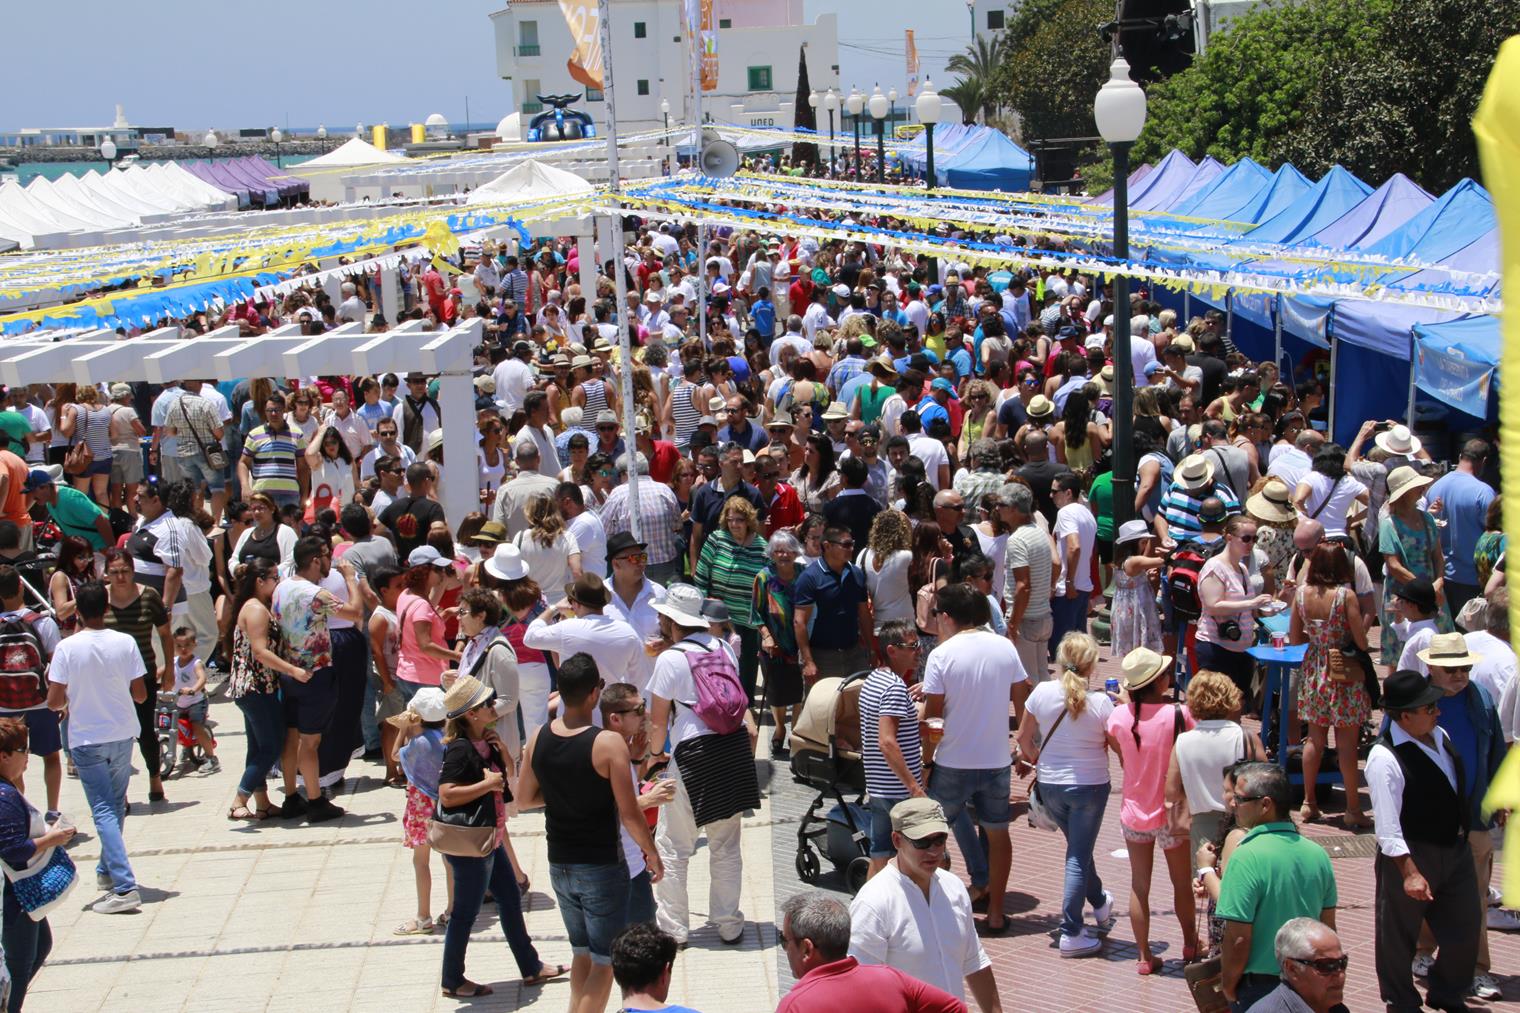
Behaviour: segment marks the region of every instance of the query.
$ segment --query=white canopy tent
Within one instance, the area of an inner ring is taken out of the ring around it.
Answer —
[[[441,500],[450,518],[461,518],[479,507],[474,438],[473,348],[483,341],[483,322],[477,319],[449,331],[427,331],[418,320],[382,334],[365,334],[358,324],[347,324],[317,337],[301,335],[299,325],[289,325],[257,337],[246,337],[233,325],[199,336],[184,338],[178,328],[165,328],[124,340],[111,331],[40,331],[0,343],[0,381],[12,385],[67,382],[83,384],[140,381],[163,383],[186,377],[221,380],[261,376],[302,378],[333,374],[377,375],[417,370],[440,376],[439,400],[445,459]]]
[[[595,188],[579,175],[530,159],[515,166],[469,193],[464,201],[468,205],[539,201],[590,194]]]
[[[27,192],[34,200],[60,215],[66,215],[99,228],[121,228],[137,224],[134,217],[121,211],[114,211],[100,208],[84,192],[70,193],[67,184],[61,185],[38,175],[26,187]]]
[[[338,201],[344,199],[343,170],[407,163],[410,159],[376,147],[356,136],[334,150],[289,169],[290,174],[309,181],[311,200]]]

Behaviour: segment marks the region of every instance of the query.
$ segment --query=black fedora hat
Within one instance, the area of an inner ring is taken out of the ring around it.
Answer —
[[[638,541],[630,532],[618,532],[609,537],[606,544],[605,560],[609,563],[620,554],[631,549],[643,550],[647,547],[646,543]]]
[[[1383,709],[1392,714],[1418,709],[1438,701],[1445,695],[1443,690],[1431,684],[1428,678],[1417,671],[1407,669],[1396,671],[1385,680],[1383,694]]]
[[[1429,614],[1435,612],[1438,606],[1437,596],[1432,581],[1424,577],[1416,577],[1409,581],[1393,588],[1394,596],[1407,600],[1418,607],[1423,614]]]

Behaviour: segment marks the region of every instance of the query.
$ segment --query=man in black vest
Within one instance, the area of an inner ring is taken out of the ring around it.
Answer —
[[[1384,708],[1393,722],[1370,752],[1365,773],[1374,808],[1379,852],[1376,858],[1375,957],[1382,997],[1390,1013],[1422,1009],[1410,969],[1422,921],[1429,925],[1438,945],[1437,956],[1429,971],[1427,1005],[1437,1010],[1468,1010],[1464,998],[1473,980],[1482,914],[1468,837],[1472,811],[1461,759],[1449,736],[1437,724],[1444,691],[1413,670],[1400,670],[1386,680]]]

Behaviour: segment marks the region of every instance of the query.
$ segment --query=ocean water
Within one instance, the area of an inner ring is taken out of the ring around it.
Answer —
[[[67,174],[83,176],[92,169],[98,172],[105,172],[109,167],[104,160],[94,161],[64,162],[26,162],[12,169],[0,170],[0,180],[14,178],[24,186],[39,175],[51,180]],[[295,166],[317,156],[304,154],[300,155],[281,155],[279,165],[283,167]],[[144,159],[139,164],[146,165],[153,162],[174,160]],[[275,162],[275,158],[268,158],[271,163]],[[187,159],[184,161],[194,161],[199,159]]]

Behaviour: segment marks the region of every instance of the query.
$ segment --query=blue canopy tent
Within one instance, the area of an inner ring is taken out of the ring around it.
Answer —
[[[1189,158],[1177,151],[1173,151],[1160,161],[1138,186],[1131,189],[1129,207],[1135,211],[1150,210],[1159,200],[1169,201],[1175,193],[1196,170],[1196,165]]]
[[[965,189],[1017,192],[1028,190],[1033,177],[1034,163],[1032,156],[999,131],[987,126],[951,124],[934,128],[936,185]],[[910,169],[919,172],[926,171],[926,146],[916,137],[914,142],[899,148],[899,156]]]
[[[1502,352],[1502,338],[1499,319],[1494,316],[1468,316],[1442,323],[1414,325],[1415,347],[1413,381],[1416,388],[1439,402],[1478,420],[1489,420],[1497,410],[1497,369]]]
[[[1274,215],[1263,219],[1256,228],[1245,234],[1245,238],[1253,242],[1293,243],[1309,236],[1339,219],[1372,193],[1371,187],[1337,164],[1313,187]]]
[[[1273,174],[1248,157],[1231,165],[1210,183],[1188,198],[1164,209],[1171,215],[1210,219],[1225,219],[1245,205],[1270,182]]]
[[[1401,174],[1395,174],[1352,209],[1305,240],[1304,243],[1344,249],[1375,243],[1434,200],[1433,196]]]
[[[1140,181],[1150,174],[1154,167],[1149,163],[1142,163],[1140,166],[1131,171],[1127,178],[1128,188],[1133,193]],[[1111,188],[1101,195],[1091,199],[1090,203],[1097,205],[1112,205],[1115,189]]]
[[[1162,202],[1157,205],[1157,210],[1163,210],[1188,199],[1211,183],[1225,171],[1225,165],[1211,156],[1205,158],[1199,162],[1194,172],[1177,191],[1174,198]]]

